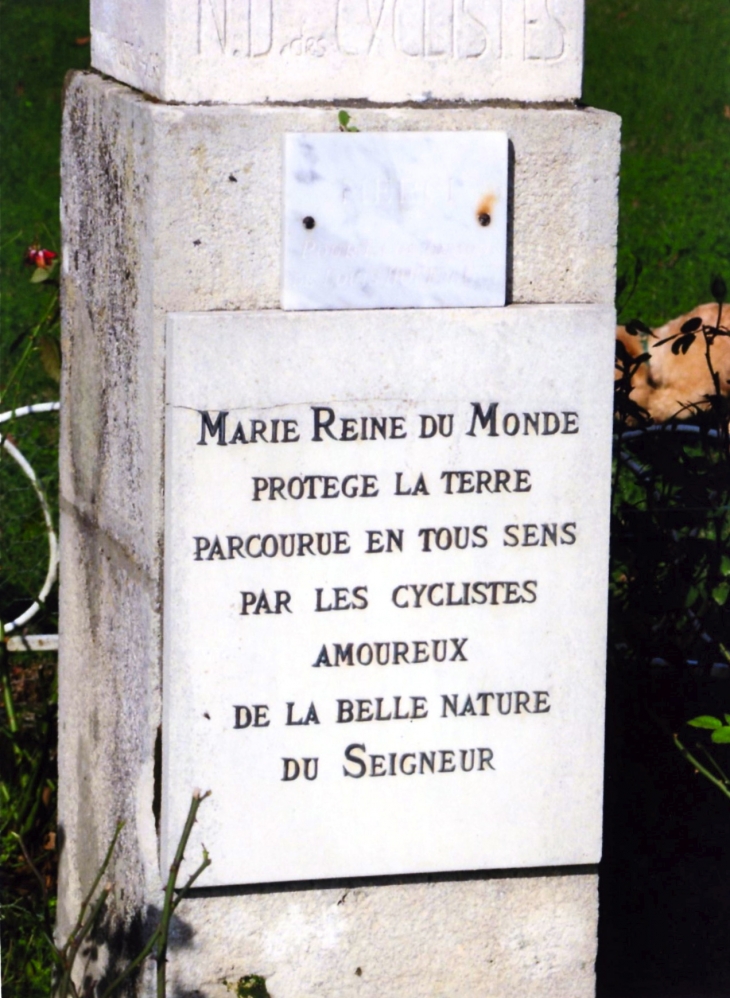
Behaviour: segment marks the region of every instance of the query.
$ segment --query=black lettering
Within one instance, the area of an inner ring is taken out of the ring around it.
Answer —
[[[524,691],[515,691],[515,714],[520,714],[522,709],[529,713],[530,713],[529,705],[530,695]]]
[[[198,411],[201,418],[201,435],[197,445],[208,445],[205,438],[206,430],[212,439],[216,434],[218,438],[217,443],[222,446],[226,445],[225,434],[226,419],[229,413],[226,411],[220,411],[215,421],[212,420],[208,411]]]
[[[563,411],[564,420],[562,432],[564,434],[575,434],[579,432],[578,419],[578,412]]]
[[[403,775],[413,775],[416,771],[416,757],[414,753],[406,753],[401,756],[400,763],[400,770]],[[413,766],[406,769],[405,764],[407,759],[413,760]]]
[[[370,755],[371,766],[370,777],[384,776],[388,775],[385,766],[386,755]]]
[[[267,716],[268,709],[268,705],[253,705],[254,713],[253,727],[268,727],[270,723]]]
[[[247,442],[241,420],[237,424],[237,425],[233,435],[228,442],[231,445],[238,443],[246,444]]]
[[[331,667],[333,663],[330,661],[327,650],[326,645],[323,645],[318,655],[316,660],[311,667]]]
[[[441,696],[442,704],[442,710],[441,717],[444,718],[447,716],[447,711],[450,711],[453,716],[458,716],[458,694]]]
[[[576,541],[576,532],[577,526],[575,522],[571,522],[569,523],[565,523],[561,525],[561,534],[560,541],[561,545],[573,545]]]
[[[550,705],[548,704],[549,694],[547,691],[534,691],[535,701],[535,705],[533,709],[533,713],[545,713],[550,711]]]
[[[328,407],[322,407],[312,406],[311,408],[314,414],[314,433],[312,440],[318,443],[322,441],[321,431],[325,431],[331,439],[336,440],[337,438],[333,432],[329,429],[335,420],[335,411]]]
[[[198,561],[202,560],[202,554],[210,548],[210,541],[205,537],[199,537],[197,536],[193,538],[195,543],[195,549],[194,560]]]
[[[489,405],[486,414],[479,403],[472,403],[472,420],[470,430],[465,434],[473,437],[477,435],[475,429],[477,422],[482,430],[488,429],[489,436],[497,436],[498,432],[496,427],[496,423],[498,403],[493,402]]]
[[[282,779],[282,781],[292,781],[297,779],[300,774],[300,766],[297,760],[290,758],[283,758],[284,768]]]
[[[343,773],[345,777],[359,778],[363,777],[367,771],[367,767],[364,761],[354,755],[355,751],[365,752],[366,748],[364,744],[352,743],[345,750],[345,757],[347,761],[359,767],[359,772],[351,772],[343,765]]]
[[[311,781],[316,779],[318,774],[318,758],[302,758],[303,768],[303,774],[305,779]]]
[[[236,556],[243,558],[245,557],[242,549],[243,544],[243,540],[241,537],[228,535],[227,539],[228,543],[228,558],[233,559],[235,554]]]
[[[352,701],[348,699],[338,699],[337,702],[338,707],[336,723],[351,723],[354,719],[354,706]]]
[[[530,471],[525,469],[515,469],[516,483],[514,488],[514,492],[527,492],[531,491],[530,476]]]
[[[559,432],[560,426],[560,421],[558,415],[553,412],[543,412],[543,435],[553,435]]]
[[[252,713],[249,707],[244,705],[234,705],[235,718],[234,725],[234,729],[241,729],[249,727],[253,721]]]
[[[419,774],[423,774],[427,766],[432,774],[435,773],[435,758],[436,754],[434,750],[429,753],[421,751],[418,756],[419,762]]]
[[[553,545],[557,545],[557,540],[558,528],[556,523],[551,524],[542,524],[542,531],[541,546],[548,546],[548,542]]]

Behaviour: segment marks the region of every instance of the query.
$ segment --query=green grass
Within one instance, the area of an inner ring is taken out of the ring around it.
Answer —
[[[76,43],[88,36],[88,0],[0,0],[0,151],[0,203],[2,210],[0,249],[0,393],[26,350],[31,333],[57,295],[56,283],[30,284],[33,269],[23,263],[27,246],[37,242],[57,252],[60,248],[59,196],[60,188],[59,162],[62,86],[67,69],[88,66],[89,45]],[[0,615],[5,622],[24,609],[39,590],[46,571],[47,545],[38,502],[27,479],[6,452],[0,452],[0,492],[7,500],[0,505]],[[51,363],[58,344],[58,323],[52,319],[44,328],[22,377],[4,395],[0,409],[58,398],[59,387]],[[33,465],[55,509],[57,482],[57,415],[27,418],[4,427]],[[56,630],[54,599],[46,611],[33,621],[33,629],[49,632]]]
[[[22,264],[26,246],[37,241],[58,252],[60,245],[59,216],[60,177],[59,160],[62,84],[67,69],[88,67],[89,45],[77,45],[75,40],[88,36],[88,0],[0,0],[0,101],[3,109],[0,118],[0,201],[2,205],[2,237],[0,241],[0,279],[2,290],[2,309],[0,313],[0,378],[4,381],[19,349],[16,341],[36,323],[50,289],[29,284],[31,270]],[[23,402],[52,397],[58,390],[38,362],[30,370]]]
[[[75,41],[88,35],[87,0],[0,0],[0,198],[2,226],[0,241],[0,392],[29,344],[30,334],[52,302],[57,289],[51,284],[30,284],[32,269],[22,263],[27,246],[35,242],[59,251],[59,147],[63,77],[69,68],[88,66],[89,48]],[[56,768],[55,667],[53,656],[0,655],[0,675],[5,709],[0,710],[0,854],[3,952],[2,989],[7,998],[47,998],[50,992],[51,961],[41,916],[43,891],[49,892],[48,916],[53,915],[56,861],[54,845]],[[0,450],[0,618],[7,621],[26,608],[41,586],[47,565],[47,544],[38,502],[26,478],[4,450]],[[4,424],[1,430],[11,436],[34,466],[56,510],[58,417],[51,414]],[[4,396],[1,408],[58,398],[58,384],[47,361],[58,336],[58,322],[50,321],[18,385]],[[31,629],[50,634],[57,630],[55,596],[32,622]],[[22,854],[18,833],[43,883],[43,888]]]
[[[618,112],[624,120],[620,196],[619,272],[631,276],[637,258],[644,267],[635,295],[625,311],[624,319],[636,314],[655,325],[710,299],[709,285],[712,274],[723,273],[730,282],[730,4],[723,0],[587,0],[584,103]]]

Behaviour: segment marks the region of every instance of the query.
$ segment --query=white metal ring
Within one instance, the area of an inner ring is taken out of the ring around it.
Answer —
[[[6,437],[0,436],[0,440],[4,449],[15,460],[31,483],[40,502],[46,527],[49,547],[49,559],[47,573],[39,595],[29,608],[4,627],[4,633],[9,633],[26,623],[36,614],[46,600],[57,577],[58,565],[58,539],[54,529],[49,505],[45,494],[31,465],[15,445]],[[50,402],[26,406],[0,414],[0,424],[12,418],[38,413],[56,411],[60,409],[60,402]]]

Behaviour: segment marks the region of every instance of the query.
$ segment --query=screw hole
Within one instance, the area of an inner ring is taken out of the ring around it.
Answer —
[[[314,218],[310,216],[307,216],[302,219],[302,223],[306,230],[310,230],[314,228],[316,223]]]
[[[485,227],[490,225],[491,221],[491,217],[487,212],[483,212],[478,215],[478,221],[481,226]]]

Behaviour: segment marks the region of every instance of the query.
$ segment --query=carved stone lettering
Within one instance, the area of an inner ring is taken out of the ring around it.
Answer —
[[[469,59],[489,55],[497,59],[501,54],[501,16],[502,0],[338,0],[336,12],[336,40],[340,53],[347,55],[360,55],[396,53],[416,58],[438,58]]]
[[[325,55],[331,39],[342,56],[406,56],[416,59],[498,59],[502,57],[502,22],[504,14],[502,0],[336,0],[331,24],[322,24],[319,31],[297,33],[276,47],[280,55],[313,56],[320,58]],[[227,56],[261,57],[273,52],[275,0],[197,0],[197,51],[199,55],[216,54]],[[524,0],[523,19],[523,59],[557,61],[565,52],[565,28],[552,8],[551,0]]]
[[[226,55],[254,57],[267,55],[271,51],[273,32],[273,0],[198,0],[197,49],[199,55],[212,51]]]
[[[556,60],[562,58],[565,48],[565,29],[551,9],[551,0],[525,0],[524,58],[531,60]]]
[[[92,3],[92,67],[165,101],[233,103],[366,100],[377,103],[509,99],[533,102],[573,100],[581,95],[584,0],[102,0]],[[132,42],[135,52],[124,51]]]

